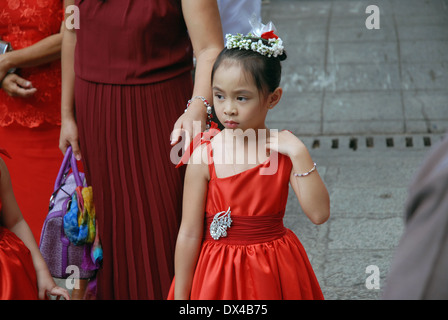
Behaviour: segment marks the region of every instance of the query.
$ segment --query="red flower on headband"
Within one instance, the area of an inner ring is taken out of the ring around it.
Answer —
[[[264,32],[261,36],[261,38],[266,39],[266,40],[274,38],[274,39],[278,39],[278,36],[274,34],[274,31],[270,30],[272,31]]]

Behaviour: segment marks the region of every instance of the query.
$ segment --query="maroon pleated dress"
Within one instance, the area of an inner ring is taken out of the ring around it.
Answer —
[[[174,250],[180,221],[183,183],[183,170],[176,169],[170,158],[170,135],[175,122],[183,112],[186,102],[192,95],[192,47],[182,15],[180,1],[168,0],[88,0],[74,2],[80,9],[80,27],[77,31],[77,42],[75,52],[75,104],[82,156],[88,182],[93,188],[100,238],[103,248],[103,264],[97,275],[97,299],[164,299],[167,295],[174,272]]]

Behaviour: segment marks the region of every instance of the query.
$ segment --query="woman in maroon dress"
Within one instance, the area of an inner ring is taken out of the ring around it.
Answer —
[[[194,99],[184,114],[185,104],[192,97],[201,96],[211,102],[210,72],[213,62],[223,47],[220,19],[216,3],[209,0],[184,1],[166,0],[84,0],[77,0],[73,3],[79,7],[80,29],[65,30],[62,48],[62,122],[60,146],[63,153],[70,144],[78,159],[82,159],[89,184],[93,187],[100,237],[103,248],[103,265],[97,275],[97,299],[166,299],[174,271],[174,252],[181,212],[183,181],[183,172],[177,169],[170,159],[171,144],[169,139],[178,141],[178,134],[171,135],[173,128],[184,130],[191,136],[194,121],[201,121],[204,128],[207,115],[202,99]],[[197,61],[194,85],[191,77],[193,50]]]

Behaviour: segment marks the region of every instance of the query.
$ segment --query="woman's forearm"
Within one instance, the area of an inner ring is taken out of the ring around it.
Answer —
[[[211,71],[216,58],[222,49],[222,47],[210,47],[196,54],[196,60],[195,79],[194,83],[193,96],[204,96],[211,104],[213,100],[211,85]]]
[[[51,62],[60,58],[61,54],[62,33],[58,33],[50,36],[32,45],[22,49],[14,50],[3,55],[1,55],[2,61],[2,68],[8,70],[12,68],[19,68],[34,67]]]
[[[61,95],[61,118],[63,122],[66,119],[72,119],[75,117],[74,112],[74,84],[75,80],[74,63],[74,54],[76,43],[76,34],[74,30],[65,30],[62,42],[61,59],[62,74]]]
[[[202,0],[191,1],[187,0],[182,0],[182,8],[184,17],[188,30],[196,59],[196,65],[194,86],[192,96],[204,96],[212,104],[211,75],[211,71],[216,58],[224,46],[219,11],[216,1]],[[192,101],[191,108],[202,108],[206,110],[200,100]]]

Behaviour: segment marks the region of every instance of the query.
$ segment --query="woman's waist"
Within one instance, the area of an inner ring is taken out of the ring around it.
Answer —
[[[171,74],[165,78],[156,79],[148,78],[124,78],[120,79],[112,78],[107,79],[104,75],[100,75],[96,78],[90,77],[88,74],[87,76],[80,73],[75,75],[75,81],[89,85],[111,86],[116,88],[131,87],[136,88],[140,87],[161,86],[171,86],[175,83],[176,84],[184,84],[188,86],[192,81],[190,69],[186,70],[180,70],[176,73]]]
[[[217,241],[228,244],[241,244],[245,245],[272,241],[284,236],[287,230],[284,226],[283,221],[284,212],[272,214],[248,216],[244,215],[233,215],[228,211],[217,214],[207,214],[205,220],[204,240]]]

